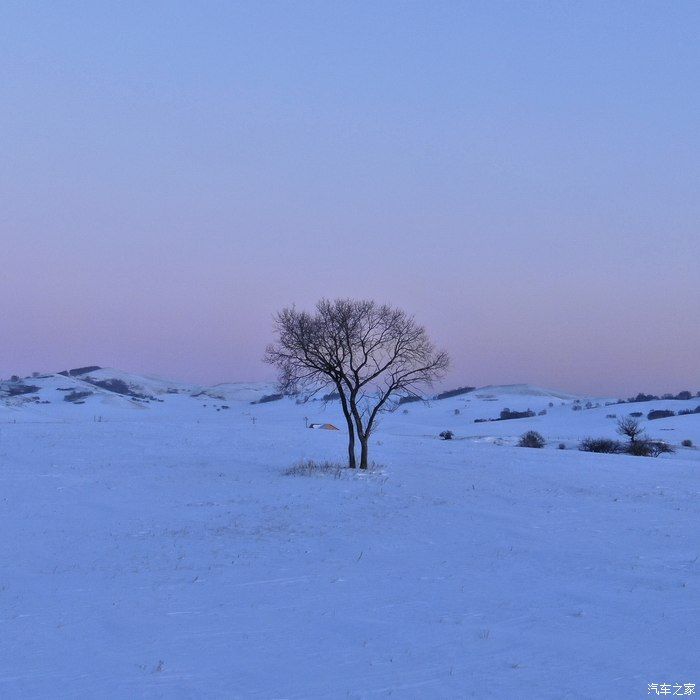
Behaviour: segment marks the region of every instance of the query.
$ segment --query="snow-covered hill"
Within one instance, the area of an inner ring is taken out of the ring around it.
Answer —
[[[77,376],[49,375],[23,380],[27,393],[11,382],[0,383],[0,599],[0,697],[287,698],[384,697],[645,698],[648,683],[696,683],[700,545],[700,449],[679,446],[685,438],[700,446],[700,413],[644,422],[648,433],[678,446],[676,454],[653,459],[583,453],[573,448],[586,435],[615,437],[615,417],[662,408],[693,409],[700,400],[607,405],[610,400],[574,396],[528,386],[486,387],[444,400],[406,404],[384,418],[372,441],[372,458],[382,466],[371,472],[288,477],[283,472],[300,459],[342,460],[345,436],[338,402],[277,400],[270,384],[227,384],[202,388],[101,368]],[[516,447],[518,436],[533,428],[549,441],[542,451]],[[495,420],[505,408],[536,414],[516,420]],[[340,431],[307,430],[307,422],[333,422]],[[440,441],[438,433],[449,428],[456,438]]]

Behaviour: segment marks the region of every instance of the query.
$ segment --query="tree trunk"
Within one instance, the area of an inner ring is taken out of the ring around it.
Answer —
[[[349,468],[356,468],[355,441],[354,428],[350,419],[348,419],[348,464]]]
[[[355,431],[351,414],[347,405],[347,402],[342,392],[342,388],[338,387],[341,397],[341,404],[348,428],[348,468],[356,468],[355,443]]]
[[[361,447],[360,469],[368,469],[368,437],[364,437],[360,437]]]

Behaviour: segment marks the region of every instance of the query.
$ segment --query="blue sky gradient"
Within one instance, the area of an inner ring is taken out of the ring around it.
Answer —
[[[413,311],[454,359],[449,384],[531,382],[577,391],[623,393],[700,388],[700,196],[700,4],[691,2],[482,3],[424,2],[149,2],[4,2],[0,8],[0,201],[0,227],[5,258],[0,284],[3,345],[0,376],[95,363],[203,382],[271,377],[260,361],[275,309],[289,303],[308,307],[320,296],[369,296]]]

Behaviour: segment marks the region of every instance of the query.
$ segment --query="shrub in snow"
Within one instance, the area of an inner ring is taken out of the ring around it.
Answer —
[[[275,394],[271,394],[262,396],[258,401],[252,401],[251,404],[259,404],[271,402],[278,401],[284,398],[284,394],[280,393]]]
[[[617,415],[615,414],[608,414],[607,413],[606,418],[611,419],[616,419],[617,417]]]
[[[542,448],[545,446],[546,442],[543,436],[539,433],[535,431],[528,431],[520,437],[520,439],[517,446],[531,448]]]
[[[631,442],[626,449],[627,453],[634,456],[657,457],[661,454],[666,453],[675,453],[675,449],[670,445],[662,441],[654,440],[640,440],[642,441]]]
[[[682,441],[682,446],[685,447],[692,447],[693,445],[693,444],[692,440],[688,439],[686,439]]]
[[[298,462],[291,467],[283,471],[283,475],[290,476],[308,476],[317,474],[330,475],[339,478],[346,468],[337,462],[323,461],[318,462],[313,460],[303,460]]]
[[[575,404],[572,406],[572,410],[575,411],[581,411],[582,409],[581,405],[577,404]]]
[[[447,430],[440,433],[438,436],[444,440],[452,440],[454,436],[453,432],[449,430]]]
[[[83,399],[91,395],[92,392],[86,391],[74,391],[64,396],[64,401],[75,403],[84,403]]]
[[[436,400],[441,400],[469,393],[475,389],[475,387],[468,386],[464,387],[460,387],[452,390],[445,391],[436,395]]]
[[[650,420],[660,419],[675,416],[675,412],[671,410],[651,410],[647,415],[647,419]]]
[[[460,413],[460,409],[456,408],[455,410],[454,408],[454,415],[459,415]]]
[[[27,385],[21,383],[13,385],[7,387],[7,392],[8,396],[17,396],[38,392],[40,387],[32,385]]]
[[[638,418],[642,417],[643,413],[642,412],[634,411],[636,412],[631,412],[629,415],[632,417]]]
[[[558,448],[558,449],[563,450],[567,449],[566,448],[566,445],[563,443],[559,443]]]
[[[529,409],[525,411],[512,411],[508,408],[504,408],[500,413],[500,420],[504,420],[517,419],[531,417],[535,416],[535,412]]]
[[[584,438],[580,443],[578,448],[580,451],[610,454],[625,453],[625,446],[617,440],[606,438]]]

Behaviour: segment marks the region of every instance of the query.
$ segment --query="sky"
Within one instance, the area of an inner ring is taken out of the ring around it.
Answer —
[[[700,388],[700,4],[695,2],[332,2],[40,2],[4,0],[0,10],[0,377],[92,364],[204,383],[272,378],[272,370],[261,362],[276,310],[290,304],[309,309],[321,297],[373,298],[413,313],[453,360],[447,385],[529,382],[553,388],[612,395]]]

